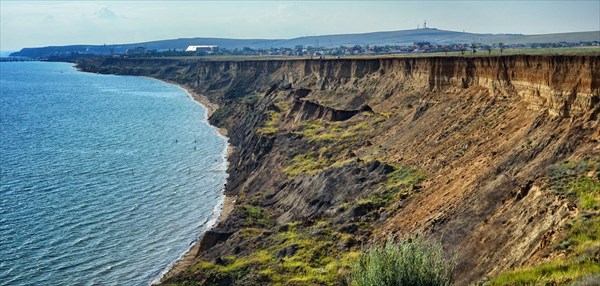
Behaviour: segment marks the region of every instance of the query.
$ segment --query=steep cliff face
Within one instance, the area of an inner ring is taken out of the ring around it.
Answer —
[[[578,208],[566,195],[552,191],[548,170],[567,161],[598,161],[600,157],[600,56],[509,56],[505,57],[450,57],[314,60],[226,61],[96,59],[78,63],[82,69],[95,72],[149,76],[172,81],[187,86],[222,106],[210,119],[213,124],[227,129],[235,150],[230,157],[230,174],[226,194],[238,198],[234,212],[216,227],[215,232],[228,234],[197,255],[198,264],[171,281],[195,279],[206,282],[268,284],[274,282],[299,281],[298,275],[308,277],[307,283],[342,283],[331,278],[343,272],[345,259],[364,245],[399,236],[422,233],[443,243],[448,254],[457,257],[457,284],[474,282],[514,267],[536,264],[555,254],[553,246],[564,236],[565,226],[578,215]],[[323,255],[338,258],[339,263],[323,260]],[[286,263],[291,261],[306,263],[295,268]],[[317,241],[305,245],[297,241]],[[311,259],[301,255],[312,253]],[[328,244],[316,243],[328,239]]]
[[[401,91],[413,90],[459,93],[471,87],[482,87],[494,95],[519,96],[530,104],[529,108],[536,110],[545,109],[555,116],[569,116],[568,112],[584,113],[598,103],[597,95],[600,84],[597,56],[509,56],[505,57],[456,58],[448,57],[384,59],[261,61],[204,61],[161,59],[108,59],[94,69],[99,72],[154,76],[182,83],[203,92],[221,92],[224,100],[262,92],[274,85],[281,87],[287,84],[295,87],[307,87],[318,98],[329,99],[333,105],[351,109],[363,103]],[[85,62],[80,65],[85,69]]]

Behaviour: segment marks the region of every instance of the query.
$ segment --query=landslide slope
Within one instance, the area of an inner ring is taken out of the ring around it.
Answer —
[[[234,211],[205,236],[193,266],[165,282],[212,284],[343,284],[348,264],[364,247],[387,239],[420,233],[443,244],[448,255],[457,259],[456,281],[459,285],[477,282],[510,269],[565,259],[586,252],[585,261],[599,262],[600,254],[597,233],[564,245],[582,216],[598,217],[598,167],[600,160],[600,56],[505,56],[501,57],[456,57],[308,60],[232,61],[199,61],[164,59],[96,59],[79,62],[79,68],[94,72],[150,76],[187,86],[221,106],[210,118],[211,123],[228,130],[231,143],[235,148],[229,159],[229,177],[225,192],[236,199]],[[587,182],[579,192],[570,187],[573,179]],[[591,199],[582,204],[577,194],[589,195]]]

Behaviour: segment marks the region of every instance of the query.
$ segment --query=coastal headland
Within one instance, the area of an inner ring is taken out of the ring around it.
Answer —
[[[193,283],[228,285],[300,285],[343,284],[350,263],[364,247],[390,239],[420,234],[442,243],[448,256],[456,258],[456,284],[479,283],[516,268],[532,269],[551,264],[584,268],[600,260],[598,235],[585,231],[599,225],[600,127],[600,55],[513,55],[509,56],[263,60],[124,59],[105,57],[78,60],[78,68],[90,72],[145,76],[176,83],[196,93],[207,105],[215,104],[210,123],[226,130],[233,149],[229,156],[228,178],[225,193],[230,198],[222,217],[185,259],[186,263],[166,277],[164,284]],[[566,282],[582,279],[575,275]]]

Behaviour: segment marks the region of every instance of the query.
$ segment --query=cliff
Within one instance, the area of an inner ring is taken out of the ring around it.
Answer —
[[[221,106],[209,119],[214,125],[226,128],[235,151],[231,154],[226,194],[238,198],[234,211],[209,234],[195,265],[166,282],[189,281],[240,285],[283,283],[300,285],[342,283],[347,264],[363,246],[397,237],[420,233],[443,244],[448,255],[457,259],[456,284],[473,283],[513,268],[532,266],[576,253],[578,248],[557,248],[571,233],[571,226],[587,213],[573,194],[562,190],[565,180],[587,178],[591,183],[583,192],[597,188],[600,147],[600,56],[506,56],[502,57],[437,57],[369,59],[237,61],[209,61],[162,59],[97,59],[80,61],[79,68],[93,72],[148,76],[171,81],[187,86]],[[592,259],[598,259],[600,251],[596,249]]]

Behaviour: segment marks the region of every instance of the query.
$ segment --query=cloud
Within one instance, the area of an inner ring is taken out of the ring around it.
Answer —
[[[105,7],[102,7],[94,12],[93,15],[98,18],[103,19],[115,19],[120,17],[116,14],[116,13],[109,9]]]

